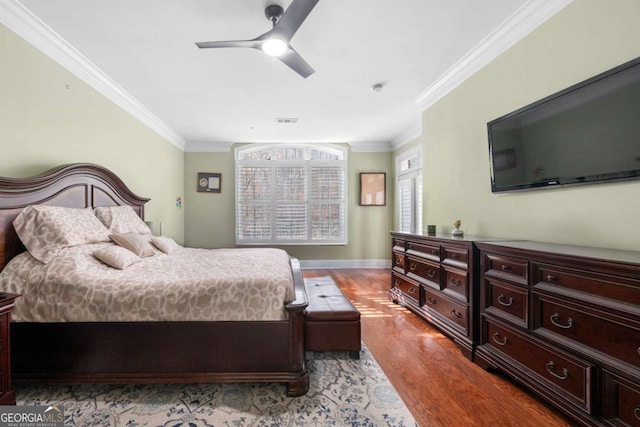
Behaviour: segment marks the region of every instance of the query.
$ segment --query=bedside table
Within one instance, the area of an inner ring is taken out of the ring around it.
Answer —
[[[15,405],[16,401],[15,394],[11,389],[11,376],[10,353],[10,313],[14,306],[14,300],[20,296],[19,294],[9,294],[0,299],[0,405]]]

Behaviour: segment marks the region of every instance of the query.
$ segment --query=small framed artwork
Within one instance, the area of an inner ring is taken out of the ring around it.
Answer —
[[[386,206],[386,173],[382,172],[366,173],[360,173],[360,198],[359,202],[361,206]]]
[[[217,173],[197,172],[197,192],[214,193],[221,193],[221,173]]]

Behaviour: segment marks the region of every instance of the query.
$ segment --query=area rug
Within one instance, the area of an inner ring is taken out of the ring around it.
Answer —
[[[287,398],[285,385],[279,384],[198,384],[176,385],[16,385],[17,405],[64,406],[65,426],[115,426],[136,427],[149,426],[184,427],[305,426],[368,426],[417,426],[409,411],[364,344],[360,360],[351,359],[346,352],[314,352],[308,362],[311,389],[305,396]]]

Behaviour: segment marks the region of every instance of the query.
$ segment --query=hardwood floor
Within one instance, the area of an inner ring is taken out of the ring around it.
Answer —
[[[533,395],[499,374],[485,371],[462,355],[458,346],[432,326],[404,308],[391,302],[387,296],[391,280],[389,269],[355,269],[321,270],[303,270],[303,277],[331,276],[361,313],[362,339],[384,371],[412,413],[419,426],[484,426],[553,427],[574,425],[571,421],[556,412]]]

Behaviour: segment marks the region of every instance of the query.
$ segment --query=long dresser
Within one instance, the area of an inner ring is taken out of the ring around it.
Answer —
[[[485,368],[496,368],[508,374],[576,420],[586,425],[640,426],[640,252],[622,251],[525,241],[477,242],[480,253],[480,314],[479,343],[475,353],[475,361]]]
[[[478,252],[475,242],[486,239],[471,236],[457,237],[444,234],[426,235],[391,232],[392,242],[392,270],[391,297],[396,302],[400,302],[420,317],[436,326],[457,343],[466,357],[472,359],[478,334],[478,272],[479,264]]]

